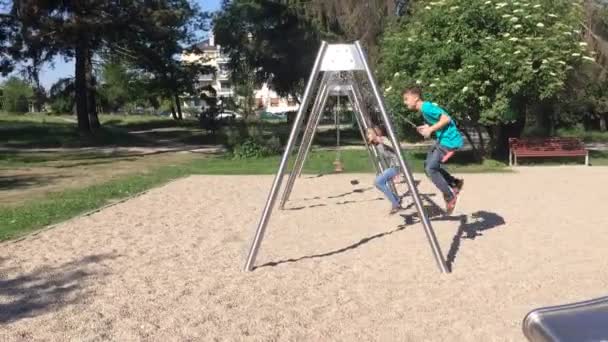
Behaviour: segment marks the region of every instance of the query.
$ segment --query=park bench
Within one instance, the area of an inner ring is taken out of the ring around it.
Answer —
[[[509,138],[509,165],[517,165],[518,158],[527,157],[585,157],[585,165],[589,165],[589,153],[582,141],[576,138]]]

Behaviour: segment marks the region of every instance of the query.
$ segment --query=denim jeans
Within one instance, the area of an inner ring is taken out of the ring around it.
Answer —
[[[399,169],[395,167],[390,168],[386,168],[384,172],[377,176],[375,182],[375,186],[381,191],[382,191],[387,198],[392,204],[393,207],[399,207],[399,200],[396,194],[393,193],[389,185],[389,181],[399,174]]]
[[[441,164],[441,161],[447,152],[444,148],[440,147],[436,144],[429,151],[425,163],[425,172],[434,184],[444,195],[444,196],[448,201],[452,199],[454,195],[452,188],[458,181],[444,169]]]

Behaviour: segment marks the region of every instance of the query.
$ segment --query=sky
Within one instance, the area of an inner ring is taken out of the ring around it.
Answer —
[[[64,57],[58,56],[53,61],[52,65],[48,64],[43,67],[40,77],[42,86],[48,90],[58,79],[69,77],[73,77],[74,73],[74,61],[72,60],[65,61]],[[202,10],[211,12],[219,10],[221,5],[221,0],[191,0],[201,6]],[[6,78],[0,76],[0,82]]]

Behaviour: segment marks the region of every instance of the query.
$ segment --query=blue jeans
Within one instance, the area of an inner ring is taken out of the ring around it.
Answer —
[[[434,145],[429,151],[425,163],[425,172],[434,184],[443,194],[447,201],[452,199],[454,195],[451,187],[457,183],[457,180],[444,169],[441,164],[441,161],[447,152],[444,148]]]
[[[391,203],[393,207],[399,207],[399,200],[396,194],[394,194],[389,186],[389,181],[399,174],[399,170],[395,166],[390,168],[386,168],[384,172],[377,176],[375,182],[375,186],[381,191],[382,191],[387,198]]]

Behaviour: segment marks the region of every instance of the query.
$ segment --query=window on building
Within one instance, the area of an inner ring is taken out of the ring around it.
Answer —
[[[262,98],[257,98],[256,100],[256,104],[257,108],[263,108],[264,106],[264,102]]]
[[[271,98],[270,105],[271,103],[271,107],[278,107],[279,105],[279,98]]]
[[[232,87],[231,83],[226,81],[222,81],[221,83],[220,81],[220,86],[222,90],[228,90]]]

